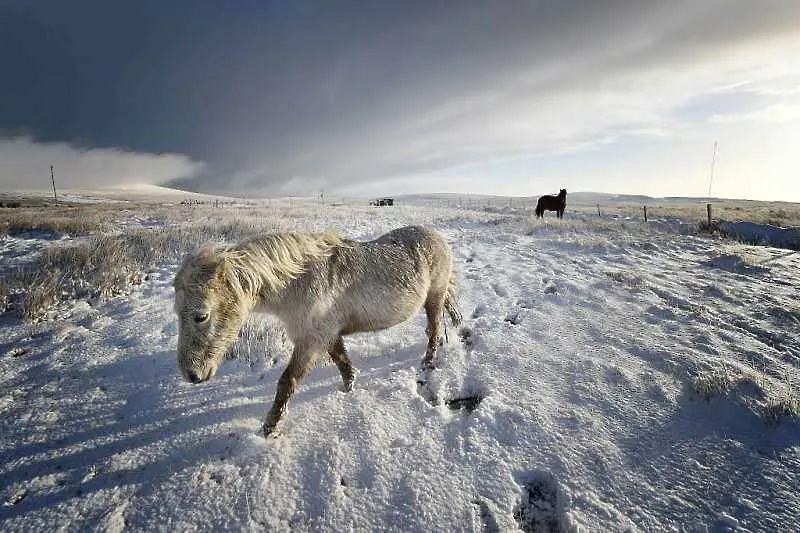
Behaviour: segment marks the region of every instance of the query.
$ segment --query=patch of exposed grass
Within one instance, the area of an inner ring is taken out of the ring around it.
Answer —
[[[13,235],[28,232],[42,232],[57,235],[85,235],[102,231],[106,226],[100,218],[81,209],[57,208],[25,208],[25,209],[7,210],[0,211],[0,234],[8,234]]]
[[[784,418],[796,418],[800,417],[800,396],[796,390],[784,391],[769,399],[764,408],[764,418],[768,423],[777,424]]]
[[[59,272],[43,272],[39,271],[31,274],[29,279],[26,284],[27,290],[19,294],[18,312],[20,316],[30,321],[36,320],[43,317],[47,311],[61,299],[61,286],[59,280]]]
[[[709,401],[716,397],[730,396],[744,404],[769,424],[777,424],[785,417],[800,418],[800,394],[792,382],[785,379],[773,379],[752,368],[742,368],[724,365],[720,365],[699,372],[690,382],[691,391]]]
[[[12,287],[7,279],[3,278],[4,279],[0,279],[0,314],[8,310],[10,303],[10,299],[12,292]]]
[[[734,378],[729,370],[723,366],[722,366],[699,372],[691,381],[690,385],[693,392],[702,397],[708,401],[712,398],[723,396],[729,393],[733,387]]]
[[[87,297],[112,297],[122,293],[131,286],[141,283],[147,272],[162,264],[178,264],[185,253],[206,242],[234,242],[270,231],[275,227],[265,227],[256,221],[236,218],[222,221],[154,228],[134,228],[115,234],[98,234],[73,244],[55,243],[43,250],[35,259],[0,278],[0,309],[13,308],[19,316],[29,320],[41,319],[51,307],[63,299]]]
[[[44,249],[34,261],[7,275],[0,282],[5,288],[7,303],[6,308],[14,308],[20,317],[30,320],[41,319],[51,307],[63,299],[91,296],[109,297],[121,293],[127,286],[141,282],[141,270],[132,259],[120,239],[107,236],[98,236],[78,244],[66,246],[54,245]]]
[[[625,270],[611,270],[604,272],[610,279],[627,287],[634,288],[642,288],[647,286],[646,282],[641,276]]]

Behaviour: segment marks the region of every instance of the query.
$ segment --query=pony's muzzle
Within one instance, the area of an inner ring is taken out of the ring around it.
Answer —
[[[198,373],[193,370],[188,370],[186,373],[187,380],[194,384],[195,384],[199,383],[203,381],[203,379]]]

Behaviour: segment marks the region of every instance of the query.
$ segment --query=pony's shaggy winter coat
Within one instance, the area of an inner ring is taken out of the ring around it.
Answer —
[[[370,242],[347,241],[334,234],[275,233],[223,248],[205,246],[185,259],[175,277],[175,310],[179,319],[178,367],[187,380],[197,384],[213,377],[227,349],[236,337],[249,312],[266,312],[279,317],[294,347],[290,362],[278,382],[275,400],[264,424],[265,436],[274,431],[302,377],[327,353],[338,366],[346,391],[353,388],[354,372],[344,347],[343,336],[353,333],[385,329],[404,321],[424,307],[427,317],[428,344],[423,363],[432,364],[439,339],[441,317],[445,309],[455,325],[462,318],[455,305],[451,250],[445,240],[432,230],[417,226],[409,226],[394,230]]]

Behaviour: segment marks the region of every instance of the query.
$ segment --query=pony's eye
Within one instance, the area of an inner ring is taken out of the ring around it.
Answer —
[[[208,320],[210,314],[206,313],[202,313],[204,314],[195,314],[194,317],[194,321],[197,323],[202,323]]]

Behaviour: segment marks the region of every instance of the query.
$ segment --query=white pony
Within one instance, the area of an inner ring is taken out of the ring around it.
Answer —
[[[266,312],[279,317],[294,347],[290,362],[278,381],[275,399],[263,425],[264,436],[272,433],[285,411],[287,403],[302,379],[326,352],[338,366],[346,392],[353,389],[354,373],[343,342],[343,335],[385,329],[404,321],[424,307],[427,317],[428,344],[422,365],[432,366],[439,340],[441,318],[446,309],[454,325],[460,324],[461,316],[455,305],[451,249],[437,232],[418,226],[409,226],[394,230],[370,242],[347,241],[334,234],[273,233],[224,248],[202,247],[197,253],[187,256],[174,278],[175,308],[179,323],[178,366],[184,378],[193,383],[200,383],[213,377],[227,349],[236,338],[249,312]]]

